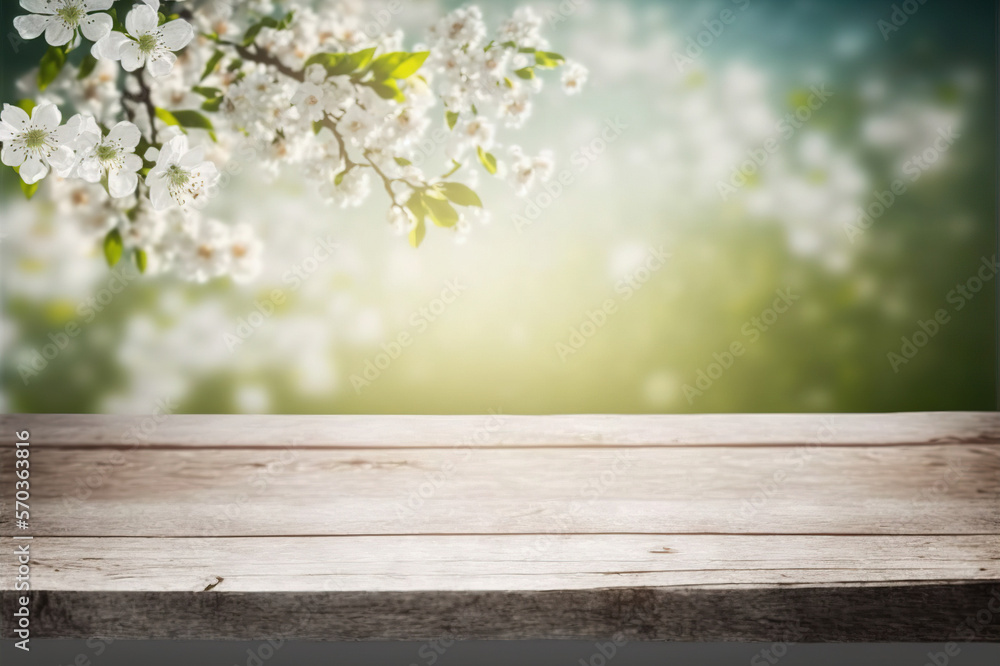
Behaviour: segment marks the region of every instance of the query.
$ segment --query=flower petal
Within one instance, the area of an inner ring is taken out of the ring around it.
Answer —
[[[176,164],[184,154],[188,152],[188,141],[186,135],[178,135],[163,145],[157,160],[157,164]]]
[[[203,146],[198,146],[183,154],[178,161],[178,165],[186,169],[190,169],[199,165],[204,161],[204,156],[205,150]]]
[[[92,132],[86,131],[81,133],[73,142],[72,139],[70,147],[82,154],[88,153],[94,149],[100,141],[100,134]]]
[[[19,168],[19,173],[24,183],[30,185],[39,181],[47,175],[49,170],[48,165],[44,163],[35,152],[28,154]]]
[[[120,56],[123,69],[130,72],[134,71],[142,67],[145,61],[145,57],[141,52],[136,41],[128,39],[124,42],[119,51]]]
[[[146,4],[150,6],[154,11],[158,11],[160,4],[159,0],[141,0]]]
[[[0,120],[10,125],[14,130],[19,132],[25,130],[30,121],[28,113],[18,106],[13,106],[9,104],[4,104],[3,110],[0,114]]]
[[[76,141],[80,134],[80,129],[79,125],[67,124],[56,128],[49,133],[49,138],[50,142],[56,145],[68,145]]]
[[[157,12],[147,5],[136,5],[128,14],[126,18],[125,25],[127,30],[134,38],[152,32],[157,28],[158,20]]]
[[[214,163],[206,161],[190,171],[192,179],[200,179],[204,184],[205,189],[212,187],[218,180],[220,176],[218,169]]]
[[[160,29],[160,34],[162,43],[165,48],[171,51],[178,51],[182,49],[190,43],[194,36],[194,32],[193,27],[186,21],[181,19],[177,19],[164,24]]]
[[[107,136],[108,141],[118,144],[127,149],[134,149],[141,139],[141,133],[136,125],[128,121],[122,121],[112,127]]]
[[[54,46],[59,46],[67,44],[72,38],[74,34],[74,30],[67,26],[63,21],[55,19],[50,19],[48,25],[45,30],[45,39],[48,44]]]
[[[60,124],[62,117],[61,112],[55,104],[49,103],[44,103],[37,106],[32,110],[31,119],[32,126],[49,131],[55,130]]]
[[[54,21],[53,17],[34,14],[14,17],[13,24],[22,39],[28,40],[36,38],[44,32],[47,26]]]
[[[82,20],[80,25],[84,36],[88,39],[95,42],[103,38],[109,34],[113,25],[113,21],[110,15],[103,13],[89,15]]]
[[[83,6],[85,11],[89,13],[90,12],[107,10],[111,8],[115,0],[83,0]]]
[[[154,209],[159,210],[164,210],[174,206],[175,202],[170,195],[165,179],[161,177],[153,180],[150,184],[150,178],[146,178],[146,182],[149,187],[149,194],[151,203]]]
[[[79,177],[88,182],[95,183],[100,181],[102,174],[102,168],[100,162],[94,157],[90,157],[83,160],[79,167],[78,173]]]
[[[135,171],[125,171],[121,170],[110,173],[108,183],[111,196],[117,198],[125,197],[133,193],[137,187],[138,177]]]
[[[48,161],[54,169],[58,171],[60,176],[64,177],[68,177],[76,165],[76,155],[71,149],[64,145],[58,147],[53,153],[49,155]]]
[[[131,152],[130,154],[124,155],[122,159],[123,165],[121,171],[137,171],[143,167],[143,161],[139,156]]]
[[[118,32],[111,32],[93,45],[91,53],[95,58],[111,60],[120,60],[120,52],[123,45],[127,42],[131,41],[126,34]]]
[[[28,11],[36,14],[51,15],[55,14],[57,8],[53,6],[53,3],[49,0],[20,0],[20,6]]]
[[[0,153],[0,160],[7,166],[19,167],[26,160],[27,151],[23,143],[17,142],[4,142],[2,153]]]
[[[176,56],[173,53],[167,52],[151,55],[148,66],[151,76],[156,77],[160,77],[168,75],[171,71],[176,60]]]
[[[81,116],[82,120],[80,131],[81,133],[89,133],[97,136],[98,140],[103,136],[100,126],[97,123],[93,116],[87,115],[85,116]],[[73,118],[81,115],[78,114],[72,118],[71,118],[69,122],[73,122]]]

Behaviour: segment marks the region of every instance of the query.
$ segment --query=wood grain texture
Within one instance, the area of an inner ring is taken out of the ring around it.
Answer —
[[[773,447],[602,449],[474,450],[409,449],[391,451],[204,449],[111,451],[90,448],[66,450],[42,447],[33,451],[35,534],[66,536],[237,536],[565,532],[919,534],[979,534],[1000,532],[1000,445],[938,445],[906,447]],[[0,483],[13,487],[13,451],[7,448]],[[0,513],[0,533],[11,534],[13,513]]]
[[[891,445],[951,442],[974,443],[1000,443],[1000,418],[996,413],[966,412],[812,415],[804,414],[692,415],[578,415],[522,416],[501,414],[474,416],[359,416],[337,415],[287,416],[225,415],[121,416],[83,415],[0,415],[0,444],[11,444],[14,430],[35,430],[41,446],[276,447],[373,448],[594,446],[797,445],[808,443],[831,445]]]
[[[31,430],[33,635],[50,637],[395,639],[466,638],[604,638],[620,632],[629,639],[807,641],[1000,640],[1000,420],[994,413],[888,415],[451,417],[165,417],[135,438],[141,417],[3,416],[1,533],[12,536],[13,431]],[[12,548],[0,555],[5,638],[14,606]]]
[[[207,538],[35,538],[35,576],[48,590],[199,592],[210,586],[215,592],[409,592],[438,589],[474,592],[484,591],[660,587],[753,587],[792,584],[802,586],[913,582],[939,583],[1000,580],[1000,542],[971,537],[858,537],[761,535],[435,535],[364,537]]]

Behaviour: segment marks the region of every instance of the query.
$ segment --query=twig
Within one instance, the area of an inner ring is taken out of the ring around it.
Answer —
[[[139,92],[135,93],[131,92],[126,88],[124,92],[124,97],[129,101],[134,103],[143,105],[146,110],[149,117],[150,131],[150,144],[156,144],[155,107],[151,98],[151,91],[144,78],[145,66],[132,73],[132,76],[136,81],[139,87]],[[135,116],[134,111],[130,110],[126,104],[125,109],[130,121],[134,121]]]

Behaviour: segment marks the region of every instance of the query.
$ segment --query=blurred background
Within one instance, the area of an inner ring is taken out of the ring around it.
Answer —
[[[505,184],[483,175],[478,186],[491,220],[460,236],[433,227],[418,250],[390,231],[379,195],[358,211],[327,207],[294,171],[263,187],[260,174],[249,168],[212,203],[211,215],[229,224],[249,223],[265,238],[262,275],[248,285],[224,280],[196,286],[167,276],[136,279],[88,321],[79,307],[110,284],[98,237],[43,190],[27,203],[10,169],[2,169],[2,322],[0,336],[4,411],[26,412],[393,413],[754,412],[940,410],[990,410],[996,408],[996,279],[980,266],[996,254],[996,8],[994,2],[926,2],[893,31],[893,3],[841,0],[678,2],[580,0],[568,3],[528,3],[551,18],[545,33],[557,51],[588,66],[591,76],[581,96],[565,97],[554,78],[538,99],[530,122],[514,139],[531,154],[550,148],[567,184],[557,196],[517,198]],[[456,4],[410,0],[392,22],[413,46],[436,18]],[[15,54],[4,39],[3,101],[18,100],[17,81],[39,58],[41,39]],[[43,370],[26,378],[19,369],[72,322],[81,331]],[[279,308],[236,345],[231,337],[259,303],[278,289],[285,298]],[[338,249],[298,284],[286,279],[322,239]],[[491,1],[482,5],[490,26],[496,26],[517,4]],[[873,204],[896,180],[907,186],[883,212]],[[943,308],[948,316],[931,337],[913,336]],[[765,146],[773,148],[757,168],[741,167]],[[12,1],[3,5],[3,34],[18,11]],[[980,286],[967,297],[953,289]],[[859,225],[862,209],[877,213]],[[735,342],[743,355],[725,356]],[[719,30],[723,10],[733,19]],[[412,343],[394,348],[403,333]]]

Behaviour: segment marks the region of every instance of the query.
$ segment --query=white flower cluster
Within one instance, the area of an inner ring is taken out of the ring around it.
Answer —
[[[489,218],[473,190],[481,171],[507,179],[520,196],[553,173],[552,153],[528,156],[517,146],[498,143],[498,125],[519,129],[530,115],[533,97],[542,89],[542,71],[563,67],[562,84],[567,94],[579,93],[588,73],[552,51],[540,32],[542,21],[531,10],[519,9],[489,40],[481,12],[475,7],[455,10],[430,27],[428,43],[406,52],[402,31],[364,29],[365,6],[347,1],[319,11],[303,3],[251,2],[137,0],[127,13],[113,14],[111,0],[20,0],[29,14],[14,19],[22,39],[45,35],[51,60],[20,85],[32,104],[4,105],[0,130],[3,163],[16,168],[28,189],[52,172],[59,178],[85,181],[88,200],[108,217],[95,224],[95,209],[79,215],[90,229],[104,229],[108,261],[120,259],[119,247],[135,250],[139,266],[152,272],[170,270],[187,279],[202,281],[225,275],[245,281],[259,263],[260,247],[246,226],[230,228],[199,214],[231,160],[251,161],[273,177],[287,165],[297,166],[327,202],[343,207],[361,206],[377,188],[388,194],[390,225],[419,246],[430,222],[464,237],[474,222]],[[84,39],[93,43],[80,67],[65,65],[66,55]],[[439,147],[442,176],[431,174],[426,161]],[[71,107],[77,112],[63,125],[60,107]],[[245,145],[252,155],[236,154]]]

